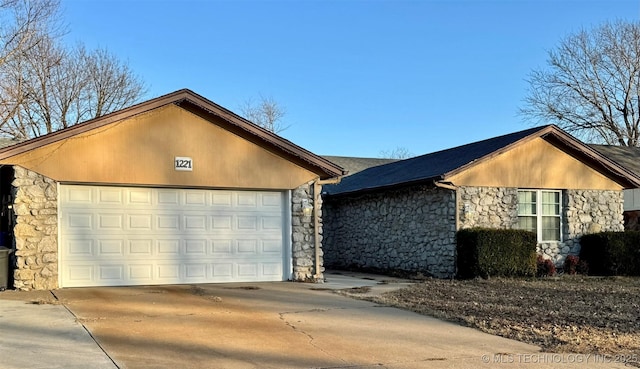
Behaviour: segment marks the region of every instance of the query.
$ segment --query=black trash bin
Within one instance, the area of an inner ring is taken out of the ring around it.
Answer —
[[[1,246],[0,247],[0,291],[4,291],[8,288],[9,268],[9,256],[11,249]]]

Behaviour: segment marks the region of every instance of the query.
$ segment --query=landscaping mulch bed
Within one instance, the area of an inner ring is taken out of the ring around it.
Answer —
[[[368,298],[378,303],[399,307],[476,328],[489,333],[541,346],[544,352],[619,355],[628,355],[630,364],[636,366],[640,356],[640,279],[623,277],[592,277],[564,275],[560,277],[551,277],[535,279],[489,279],[457,280],[427,279],[410,287],[374,297]]]

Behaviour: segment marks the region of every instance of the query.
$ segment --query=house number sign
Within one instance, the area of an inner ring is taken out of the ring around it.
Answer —
[[[175,157],[174,162],[174,169],[177,171],[192,171],[193,169],[193,161],[191,157]]]

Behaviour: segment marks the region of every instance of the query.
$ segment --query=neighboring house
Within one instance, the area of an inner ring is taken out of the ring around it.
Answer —
[[[20,141],[8,138],[0,137],[0,148],[3,148],[14,145],[22,141]]]
[[[522,131],[438,152],[370,168],[343,178],[341,183],[323,187],[323,247],[325,267],[350,267],[403,270],[450,278],[456,271],[455,235],[457,230],[470,227],[517,228],[530,230],[537,233],[540,253],[560,264],[568,254],[577,254],[580,248],[579,239],[583,234],[608,230],[622,230],[623,189],[639,187],[640,178],[560,129],[552,125]]]
[[[400,159],[380,158],[352,157],[335,156],[331,156],[323,155],[322,157],[334,163],[345,169],[347,175],[352,175],[368,168],[385,164],[391,163],[399,160]]]
[[[602,145],[590,145],[590,146],[609,158],[624,167],[638,176],[640,176],[640,147],[631,147]],[[629,230],[640,231],[640,189],[635,188],[624,190],[624,215],[625,229]]]
[[[2,210],[0,230],[8,233],[15,250],[14,287],[22,290],[66,287],[168,284],[249,281],[315,280],[322,278],[322,259],[317,236],[319,220],[313,220],[314,190],[320,180],[330,180],[343,174],[341,167],[255,125],[226,109],[188,90],[181,90],[51,134],[0,149],[0,192],[10,200]]]

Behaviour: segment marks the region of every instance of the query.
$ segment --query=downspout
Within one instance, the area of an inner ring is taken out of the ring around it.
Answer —
[[[320,224],[320,210],[318,205],[320,201],[321,195],[321,186],[325,184],[336,184],[341,181],[342,177],[338,177],[325,180],[318,179],[313,182],[313,190],[314,234],[315,263],[315,273],[314,278],[317,282],[321,276],[321,267],[320,252],[321,246],[319,230]]]

